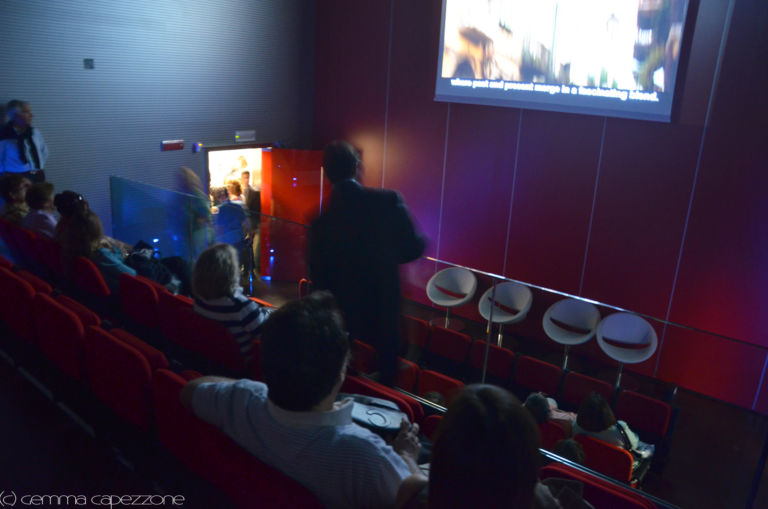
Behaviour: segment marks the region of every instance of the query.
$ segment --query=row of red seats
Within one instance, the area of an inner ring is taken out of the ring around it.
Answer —
[[[464,384],[463,378],[468,381],[478,381],[487,350],[488,355],[487,372],[488,380],[516,391],[522,398],[531,392],[540,391],[557,398],[564,408],[575,409],[590,392],[600,393],[607,401],[613,401],[617,418],[624,420],[639,434],[644,441],[657,444],[657,448],[663,451],[668,443],[672,410],[668,403],[628,390],[614,391],[614,387],[607,382],[575,372],[565,372],[558,366],[524,355],[518,355],[507,349],[479,340],[473,341],[465,334],[438,326],[431,326],[425,321],[403,315],[401,330],[406,343],[422,350],[426,364],[433,364],[437,360],[446,360],[454,366],[454,372],[465,376],[456,378],[428,369],[422,369],[415,363],[400,358],[400,369],[396,381],[398,387],[423,397],[430,391],[437,391],[448,401]],[[636,484],[633,475],[633,457],[628,451],[587,436],[577,436],[584,449],[586,466],[621,481]],[[364,373],[375,370],[375,350],[369,345],[355,340],[353,366]],[[545,423],[541,426],[542,446],[551,450],[556,442],[567,437],[564,429],[553,423]]]
[[[188,371],[176,373],[168,369],[170,363],[162,352],[121,328],[105,329],[98,314],[65,295],[56,295],[48,283],[26,271],[12,272],[13,266],[7,259],[0,257],[0,319],[25,343],[27,350],[47,360],[66,377],[88,391],[147,441],[155,438],[187,467],[223,491],[237,507],[253,507],[254,501],[265,507],[322,507],[315,496],[300,484],[253,457],[215,428],[197,418],[181,406],[179,398],[181,390],[188,380],[200,374]]]

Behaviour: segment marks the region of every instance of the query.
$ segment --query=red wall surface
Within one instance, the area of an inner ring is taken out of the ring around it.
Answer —
[[[319,148],[332,139],[346,139],[362,149],[367,185],[399,189],[430,242],[426,255],[596,300],[698,329],[656,326],[661,343],[657,354],[635,370],[768,414],[768,383],[763,383],[768,346],[768,236],[768,107],[764,90],[768,88],[768,2],[692,0],[693,30],[684,69],[682,93],[671,124],[570,114],[433,102],[442,0],[360,2],[353,0],[327,0],[317,5],[314,143]],[[421,260],[403,268],[405,296],[425,303],[424,286],[437,264]]]

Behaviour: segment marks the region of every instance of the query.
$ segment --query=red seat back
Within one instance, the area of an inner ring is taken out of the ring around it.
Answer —
[[[417,364],[406,359],[398,357],[398,368],[395,379],[395,386],[411,393],[415,393],[417,386],[420,369]]]
[[[101,325],[102,321],[100,316],[85,305],[65,295],[57,295],[55,299],[57,302],[76,314],[85,328],[92,326],[97,326]]]
[[[419,377],[418,386],[418,395],[423,397],[430,392],[436,392],[440,394],[444,400],[443,406],[447,406],[453,398],[463,387],[464,383],[459,380],[435,371],[429,370],[422,370]]]
[[[355,372],[368,374],[376,370],[377,353],[374,347],[364,342],[354,339],[351,344],[351,355],[350,368]]]
[[[405,315],[401,315],[400,320],[400,336],[402,341],[422,348],[426,348],[430,334],[430,326],[428,322],[417,318]]]
[[[153,285],[150,281],[140,276],[134,276],[124,273],[119,277],[121,307],[124,314],[136,323],[149,328],[153,328],[158,327],[159,322],[158,308],[159,304],[158,294]]]
[[[466,359],[470,350],[471,341],[468,335],[449,329],[442,327],[436,326],[431,329],[428,349],[431,354],[436,355],[457,363],[463,363]]]
[[[90,259],[80,256],[74,260],[73,266],[74,282],[80,289],[95,297],[102,298],[110,298],[111,292],[98,268]]]
[[[644,497],[640,492],[623,486],[617,485],[593,475],[559,463],[552,463],[540,469],[540,476],[542,480],[549,478],[562,478],[575,480],[583,483],[583,497],[597,509],[654,509],[658,508],[652,501]]]
[[[32,302],[36,292],[32,286],[6,268],[0,266],[0,319],[18,336],[24,340],[31,343],[36,340],[35,319]]]
[[[624,390],[619,393],[616,404],[616,418],[626,421],[632,429],[648,435],[655,439],[662,439],[667,436],[672,410],[669,404],[632,391]]]
[[[475,340],[472,344],[470,352],[470,366],[476,370],[481,371],[484,364],[486,347],[488,348],[488,352],[487,373],[501,380],[508,380],[511,375],[513,367],[515,355],[511,350],[480,340]]]
[[[569,372],[566,376],[564,381],[562,393],[562,399],[566,406],[573,408],[578,408],[584,398],[592,392],[602,395],[606,402],[611,403],[614,392],[613,386],[607,382],[575,372]]]
[[[16,275],[24,280],[30,284],[34,288],[37,293],[44,293],[49,295],[53,292],[53,288],[48,282],[44,280],[32,273],[26,270],[17,270]]]
[[[582,434],[577,434],[573,438],[583,446],[585,461],[585,466],[603,474],[623,482],[628,483],[632,481],[633,458],[631,453],[622,448],[613,445],[590,436]]]
[[[92,326],[87,329],[85,340],[85,356],[90,388],[94,395],[109,407],[119,416],[142,430],[147,431],[151,428],[153,422],[151,389],[152,377],[152,368],[142,352],[100,327]],[[163,367],[167,367],[167,362]]]
[[[424,420],[421,428],[421,432],[434,443],[436,435],[437,430],[442,420],[442,415],[435,414],[427,416]]]
[[[63,372],[78,381],[85,380],[86,376],[84,353],[84,328],[77,315],[47,295],[39,293],[34,296],[33,303],[37,340],[38,345],[46,357]]]
[[[560,384],[562,376],[562,368],[531,357],[525,356],[519,356],[513,372],[513,379],[515,383],[530,392],[540,391],[550,395],[557,395]]]
[[[551,421],[546,421],[539,424],[539,428],[541,437],[541,441],[542,447],[548,450],[552,450],[558,441],[568,438],[568,435],[565,429],[561,426]]]

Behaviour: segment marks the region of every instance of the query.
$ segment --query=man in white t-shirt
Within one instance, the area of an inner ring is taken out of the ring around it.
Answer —
[[[262,327],[261,361],[266,385],[252,380],[233,380],[216,377],[203,377],[191,381],[182,392],[182,402],[199,417],[216,426],[255,456],[305,485],[329,508],[379,508],[392,507],[402,479],[419,472],[416,460],[421,447],[417,437],[418,425],[403,424],[391,447],[378,436],[352,422],[352,400],[336,401],[350,356],[349,342],[331,293],[317,292],[302,300],[291,302],[274,312]]]

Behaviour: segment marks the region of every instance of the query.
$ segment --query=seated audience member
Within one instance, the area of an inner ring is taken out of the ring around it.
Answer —
[[[449,407],[438,429],[432,453],[429,483],[429,507],[443,508],[476,507],[532,507],[537,482],[539,437],[536,424],[514,396],[506,390],[490,385],[471,385],[466,388]]]
[[[405,508],[425,507],[442,509],[475,507],[490,508],[560,508],[560,504],[546,485],[537,482],[539,463],[539,438],[537,426],[530,414],[510,392],[492,385],[477,384],[468,386],[449,406],[438,428],[433,446],[429,480],[414,475],[405,480],[399,492],[396,507]],[[578,494],[566,480],[566,485],[559,481],[557,488],[570,507],[590,507]]]
[[[329,508],[392,508],[399,485],[406,476],[419,470],[415,462],[420,449],[417,424],[410,428],[405,421],[391,447],[378,436],[352,422],[352,400],[335,401],[343,382],[350,355],[349,341],[332,296],[326,292],[317,292],[301,300],[288,303],[273,313],[263,326],[262,336],[261,361],[266,384],[249,380],[238,381],[213,377],[203,377],[190,381],[181,393],[182,402],[202,419],[216,426],[255,456],[306,486]]]
[[[20,174],[9,173],[5,174],[0,177],[0,196],[5,202],[2,209],[1,217],[14,224],[21,225],[29,210],[25,201],[26,193],[32,182]]]
[[[551,421],[560,426],[566,431],[566,436],[570,436],[573,422],[576,420],[576,414],[559,409],[555,400],[547,397],[543,393],[537,392],[529,395],[524,404],[539,425],[540,424],[547,421]]]
[[[192,276],[192,291],[195,303],[194,310],[200,315],[225,325],[235,338],[246,360],[250,361],[254,338],[260,331],[260,327],[270,314],[271,309],[261,305],[244,295],[239,283],[239,266],[237,253],[230,244],[218,244],[203,250],[195,265]]]
[[[582,401],[578,410],[576,422],[573,426],[573,435],[585,434],[629,451],[636,451],[644,457],[649,457],[653,454],[654,446],[640,441],[636,433],[631,430],[626,422],[617,420],[609,405],[600,394],[592,392]]]
[[[89,209],[81,213],[75,213],[68,218],[66,226],[61,233],[60,238],[65,265],[69,266],[79,255],[90,258],[99,269],[107,285],[112,292],[117,292],[119,287],[119,277],[122,272],[136,276],[136,271],[125,263],[126,252],[104,235],[102,223],[97,215]]]
[[[85,214],[89,207],[88,203],[81,194],[75,192],[70,190],[66,190],[55,195],[54,200],[54,205],[59,214],[60,218],[56,226],[54,234],[54,239],[61,241],[62,233],[65,228],[70,217],[77,213]]]
[[[53,238],[58,219],[54,205],[54,187],[52,183],[48,182],[40,182],[32,185],[27,192],[26,197],[26,202],[30,210],[22,222],[22,226],[32,231],[50,238]]]

